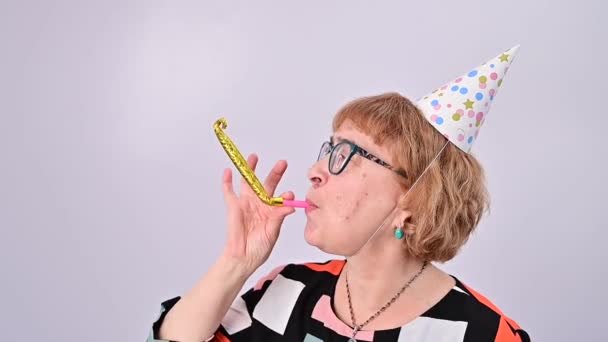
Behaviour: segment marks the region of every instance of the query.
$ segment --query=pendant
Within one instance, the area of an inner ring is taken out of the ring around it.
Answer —
[[[353,329],[352,336],[353,337],[349,338],[348,342],[357,342],[357,340],[355,338],[356,335],[360,330],[362,328],[354,323],[354,327]]]

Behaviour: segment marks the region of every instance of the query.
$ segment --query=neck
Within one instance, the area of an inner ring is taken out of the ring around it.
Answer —
[[[347,273],[349,286],[352,296],[357,299],[357,306],[364,312],[372,312],[377,310],[392,298],[421,268],[423,264],[423,260],[409,256],[396,240],[387,247],[385,239],[383,248],[376,246],[371,242],[355,255],[347,258],[348,262],[343,273]]]

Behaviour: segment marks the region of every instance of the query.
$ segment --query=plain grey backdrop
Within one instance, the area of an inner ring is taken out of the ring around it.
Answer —
[[[278,191],[292,190],[302,199],[310,185],[305,174],[316,158],[321,143],[330,133],[331,117],[342,104],[357,97],[394,90],[415,99],[518,43],[522,45],[472,151],[486,168],[493,209],[458,257],[442,267],[482,293],[528,330],[534,341],[606,341],[606,239],[606,111],[606,7],[598,1],[351,1],[221,1],[2,1],[0,5],[0,254],[2,309],[0,313],[0,335],[7,341],[144,341],[162,301],[188,290],[205,272],[221,251],[226,227],[221,189],[221,170],[231,165],[211,129],[214,120],[224,115],[229,121],[228,133],[243,152],[260,154],[259,176],[263,178],[277,159],[287,159],[290,165]],[[303,241],[304,214],[300,211],[287,219],[273,255],[246,285],[281,263],[328,260],[337,256],[323,254]]]

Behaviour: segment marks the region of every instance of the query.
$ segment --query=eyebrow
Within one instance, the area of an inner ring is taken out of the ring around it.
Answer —
[[[359,145],[352,141],[348,139],[343,138],[338,136],[333,136],[333,135],[329,137],[329,140],[332,145],[334,144],[334,141],[340,143],[338,142],[344,141],[352,143],[358,146],[360,146]]]
[[[330,139],[330,144],[333,145],[334,145],[334,140],[338,143],[343,141],[347,142],[352,143],[358,146],[362,149],[376,157],[379,158],[377,153],[369,152],[371,151],[364,147],[349,139],[343,138],[339,136],[337,136],[331,135],[329,139]],[[381,159],[385,160],[384,158]]]

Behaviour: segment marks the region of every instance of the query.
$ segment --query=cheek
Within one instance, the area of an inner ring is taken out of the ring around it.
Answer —
[[[352,197],[348,196],[345,194],[336,194],[334,199],[335,207],[335,217],[338,222],[348,221],[350,218],[352,210]]]
[[[359,213],[363,213],[366,211],[365,206],[368,202],[369,198],[369,191],[363,191],[361,192],[357,192],[350,195],[336,195],[335,199],[336,203],[335,210],[335,216],[338,222],[342,222],[346,223],[352,221]]]

